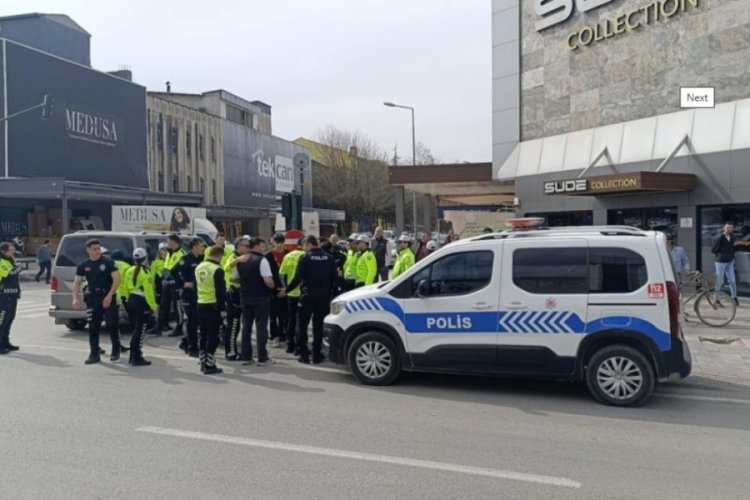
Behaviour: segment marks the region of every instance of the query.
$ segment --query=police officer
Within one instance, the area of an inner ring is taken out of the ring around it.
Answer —
[[[80,298],[81,286],[85,279],[84,300],[86,307],[89,332],[90,354],[85,364],[89,365],[99,363],[101,351],[99,346],[101,324],[104,320],[109,331],[112,345],[111,361],[120,360],[121,347],[118,324],[119,320],[116,295],[121,279],[120,273],[112,260],[102,256],[102,247],[100,241],[96,239],[91,239],[86,242],[86,251],[89,258],[77,266],[75,279],[72,292],[73,296],[73,308],[77,309],[81,308]]]
[[[19,349],[20,348],[10,343],[10,330],[16,315],[17,305],[20,295],[20,284],[19,280],[20,268],[16,265],[14,257],[15,253],[15,246],[7,242],[0,243],[0,356]]]
[[[124,278],[126,272],[131,266],[129,263],[125,261],[125,257],[123,251],[119,249],[117,249],[111,252],[111,257],[121,276],[121,281],[116,294],[118,305],[119,306],[123,307],[127,315],[129,324],[133,326],[134,322],[127,303],[126,284]],[[118,319],[119,317],[119,309],[118,311]]]
[[[218,345],[218,337],[222,319],[226,315],[225,304],[226,299],[225,295],[226,289],[224,272],[220,264],[224,254],[223,248],[214,246],[209,251],[209,260],[200,263],[195,270],[195,281],[197,289],[197,307],[200,326],[200,339],[199,337],[201,371],[205,374],[219,374],[224,371],[216,366],[215,357],[215,352]]]
[[[307,330],[311,318],[313,323],[313,338],[312,363],[317,364],[322,363],[325,358],[322,353],[323,321],[330,311],[330,302],[333,294],[337,276],[335,262],[332,256],[319,249],[317,237],[311,235],[305,238],[305,245],[306,255],[300,259],[296,276],[287,289],[293,291],[296,286],[300,286],[302,293],[299,306],[299,328],[297,342],[297,346],[299,350],[299,361],[306,364],[310,363]]]
[[[394,279],[401,275],[415,264],[415,257],[413,252],[411,249],[411,238],[407,235],[401,235],[397,242],[397,247],[398,255],[391,274],[391,278]]]
[[[338,245],[334,245],[330,239],[329,240],[321,244],[320,247],[323,251],[333,256],[337,271],[337,277],[334,288],[334,297],[343,292],[343,276],[346,259],[346,255]]]
[[[233,277],[235,269],[241,256],[249,253],[249,248],[250,240],[245,237],[240,237],[234,242],[235,250],[232,258],[228,260],[223,267],[226,283],[226,314],[227,326],[225,344],[225,359],[229,361],[240,361],[240,355],[237,348],[237,341],[240,330],[242,318],[242,307],[240,295],[240,290],[239,275]]]
[[[229,261],[234,258],[234,252],[230,248],[226,246],[226,236],[222,231],[216,234],[214,246],[219,247],[223,250],[222,258],[220,264],[223,269]],[[205,254],[205,260],[209,260],[209,253],[212,247],[207,247]]]
[[[287,345],[286,352],[291,354],[297,352],[296,337],[297,339],[298,314],[301,291],[299,287],[292,289],[287,289],[286,293],[288,300],[288,310],[287,323],[285,327]],[[305,255],[305,251],[302,249],[304,244],[304,238],[301,238],[296,249],[287,254],[284,258],[279,271],[285,282],[291,284],[297,274],[298,265],[301,258]]]
[[[358,244],[359,254],[357,262],[356,275],[356,287],[367,286],[376,282],[378,269],[376,257],[369,247],[370,240],[368,236],[364,235],[360,235],[357,240]]]
[[[152,363],[142,357],[143,340],[147,327],[152,315],[157,309],[155,290],[154,273],[149,267],[147,251],[143,248],[136,248],[133,253],[133,259],[135,264],[127,269],[122,280],[124,285],[129,309],[133,319],[134,329],[130,344],[130,353],[129,364],[136,366],[147,366]]]
[[[183,257],[173,270],[179,276],[178,281],[182,286],[180,295],[185,327],[185,334],[179,347],[184,350],[189,356],[197,358],[199,354],[198,343],[198,326],[197,303],[197,294],[195,280],[195,271],[199,264],[203,261],[205,250],[205,242],[201,238],[197,237],[190,241],[190,253]]]
[[[357,266],[360,253],[358,249],[358,243],[354,235],[350,235],[347,241],[348,247],[344,268],[344,280],[343,291],[349,291],[355,288],[356,284]]]
[[[181,238],[176,234],[172,234],[168,237],[167,244],[168,255],[166,258],[162,275],[162,290],[159,307],[159,328],[162,330],[169,330],[170,317],[175,304],[179,299],[179,290],[177,281],[178,277],[173,272],[174,268],[181,261],[185,254],[181,247]],[[172,333],[168,336],[173,337],[182,335],[182,321],[180,315],[178,306],[178,317],[177,324]]]

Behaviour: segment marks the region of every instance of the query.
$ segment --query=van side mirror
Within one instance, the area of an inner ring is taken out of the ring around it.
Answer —
[[[418,284],[416,292],[416,296],[422,298],[428,297],[430,294],[430,286],[428,280],[421,280]]]

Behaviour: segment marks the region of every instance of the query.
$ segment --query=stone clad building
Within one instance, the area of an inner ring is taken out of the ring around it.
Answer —
[[[714,266],[710,246],[725,219],[735,222],[740,237],[750,239],[750,10],[746,0],[493,0],[493,179],[514,180],[519,214],[545,217],[549,225],[620,224],[662,230],[677,237],[687,251],[693,267],[711,272]],[[739,252],[735,261],[740,290],[750,294],[750,254]]]

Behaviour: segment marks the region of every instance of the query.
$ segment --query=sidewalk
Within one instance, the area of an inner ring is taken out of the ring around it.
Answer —
[[[722,328],[712,328],[705,325],[692,315],[689,322],[682,322],[683,332],[688,342],[693,359],[693,369],[692,374],[750,387],[750,299],[740,299],[740,307],[733,322]],[[713,342],[708,339],[714,339],[719,343]]]

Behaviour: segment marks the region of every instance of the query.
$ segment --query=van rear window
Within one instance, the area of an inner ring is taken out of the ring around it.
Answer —
[[[64,238],[61,243],[57,253],[55,265],[61,267],[74,267],[88,258],[85,245],[86,241],[93,238],[98,239],[104,247],[111,253],[118,249],[123,252],[126,261],[130,261],[134,250],[132,239],[124,237],[102,236],[79,236],[77,235]]]

